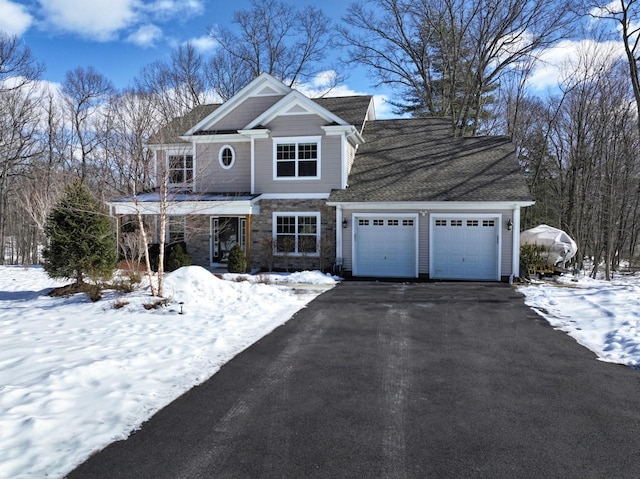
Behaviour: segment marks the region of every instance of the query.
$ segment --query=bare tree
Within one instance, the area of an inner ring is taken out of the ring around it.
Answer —
[[[20,89],[28,85],[38,79],[44,69],[43,65],[35,61],[28,46],[22,44],[16,36],[11,36],[0,30],[0,93],[10,90]]]
[[[212,87],[221,98],[226,100],[259,74],[266,72],[281,80],[290,86],[309,80],[329,67],[323,64],[332,45],[331,37],[332,31],[329,18],[318,8],[311,6],[297,8],[292,5],[276,0],[252,0],[250,9],[234,11],[233,28],[220,27],[210,28],[209,32],[219,45],[218,50],[211,61],[208,77]],[[340,80],[336,77],[328,89],[332,88]]]
[[[113,128],[112,135],[113,140],[111,155],[113,162],[113,188],[121,194],[130,196],[135,206],[135,215],[137,227],[136,239],[140,241],[140,248],[142,253],[139,257],[144,258],[146,273],[150,283],[152,295],[159,295],[153,276],[149,254],[149,241],[144,217],[139,200],[139,195],[154,186],[155,182],[153,167],[153,156],[147,147],[150,136],[157,130],[159,122],[157,118],[156,103],[156,96],[142,91],[128,90],[112,100],[109,110],[109,114]]]
[[[153,95],[156,99],[156,107],[159,113],[167,122],[174,118],[185,114],[195,107],[206,102],[207,98],[206,89],[205,61],[190,42],[178,47],[173,51],[169,62],[158,61],[150,64],[142,69],[140,76],[136,80],[136,89],[144,94]]]
[[[99,124],[102,119],[101,109],[107,104],[109,98],[115,93],[115,89],[110,81],[92,67],[83,68],[79,67],[66,73],[62,88],[62,91],[71,121],[71,125],[74,136],[73,151],[69,151],[69,158],[72,165],[77,151],[80,162],[78,176],[81,182],[85,182],[90,162],[95,158],[91,157],[99,147],[104,130]]]
[[[16,191],[16,178],[25,175],[29,167],[30,162],[40,153],[40,148],[38,124],[40,112],[40,103],[41,93],[36,84],[25,84],[21,89],[12,89],[0,92],[0,245],[4,247],[7,228],[7,209],[12,193]],[[0,262],[3,261],[4,255],[0,255]]]
[[[574,238],[578,245],[577,266],[583,268],[583,257],[593,258],[592,276],[596,275],[601,266],[607,279],[618,266],[622,255],[632,259],[639,234],[635,225],[639,216],[640,168],[637,159],[639,137],[635,120],[637,115],[632,89],[625,74],[625,62],[616,60],[617,56],[598,48],[581,50],[575,58],[561,95],[543,100],[530,98],[523,100],[529,115],[522,116],[517,126],[516,142],[521,163],[524,167],[537,203],[525,211],[523,220],[529,227],[544,222],[562,228]]]
[[[350,5],[340,32],[343,45],[349,47],[347,62],[368,66],[378,85],[389,85],[396,88],[400,98],[395,101],[398,112],[419,115],[433,115],[451,117],[456,134],[476,134],[485,116],[491,116],[492,94],[505,76],[520,68],[529,68],[531,59],[567,34],[567,27],[573,16],[568,0],[556,2],[541,0],[526,1],[514,0],[501,1],[493,0],[371,0]]]
[[[638,63],[640,60],[640,3],[636,0],[616,0],[606,3],[595,3],[587,2],[587,7],[591,16],[598,19],[613,21],[617,27],[615,35],[619,34],[623,45],[628,67],[629,77],[633,91],[635,102],[639,112],[640,110],[640,71]],[[640,115],[638,115],[637,124],[640,132]]]

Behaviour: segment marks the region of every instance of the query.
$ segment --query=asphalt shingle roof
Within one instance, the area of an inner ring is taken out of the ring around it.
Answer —
[[[349,124],[355,126],[359,132],[361,131],[367,114],[372,97],[367,95],[361,95],[359,96],[337,97],[318,98],[313,100],[321,106],[334,114]]]
[[[205,118],[222,105],[218,104],[206,104],[197,106],[184,116],[173,118],[167,125],[163,127],[150,138],[149,144],[172,144],[185,142],[180,137],[200,121]]]
[[[507,137],[482,137],[454,138],[451,133],[451,126],[447,120],[436,118],[376,120],[366,123],[363,135],[365,142],[358,149],[346,189],[333,191],[328,201],[344,202],[451,201],[531,201],[531,196],[523,174],[515,156],[514,146]]]

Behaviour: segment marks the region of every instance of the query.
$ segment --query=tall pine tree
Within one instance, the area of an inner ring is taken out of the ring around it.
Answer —
[[[98,200],[91,195],[85,185],[77,181],[66,188],[58,203],[48,216],[45,228],[48,244],[43,253],[45,259],[44,268],[50,277],[75,279],[78,285],[83,284],[85,276],[94,279],[110,279],[117,266],[117,254],[111,221],[105,208]]]

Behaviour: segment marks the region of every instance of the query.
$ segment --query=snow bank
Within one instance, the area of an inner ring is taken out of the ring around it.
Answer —
[[[557,284],[545,283],[517,288],[525,295],[525,302],[537,311],[554,327],[567,333],[579,343],[593,351],[600,360],[632,366],[640,366],[640,276],[620,276],[614,281],[593,280],[587,277],[561,277]]]
[[[172,303],[166,307],[146,311],[143,306],[155,300],[145,291],[123,296],[108,291],[102,301],[93,304],[82,294],[66,298],[50,298],[43,293],[63,283],[49,279],[41,268],[0,267],[0,478],[61,478],[94,452],[114,441],[125,438],[153,414],[192,387],[206,380],[231,358],[287,320],[319,293],[296,294],[288,288],[243,282],[238,283],[220,280],[201,267],[182,268],[166,276],[165,291]],[[116,302],[124,307],[114,309]]]

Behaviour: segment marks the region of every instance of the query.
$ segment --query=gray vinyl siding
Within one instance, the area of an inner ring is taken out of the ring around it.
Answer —
[[[353,260],[352,255],[352,235],[353,215],[364,213],[374,213],[383,216],[392,216],[397,213],[411,213],[418,214],[418,267],[420,275],[429,275],[429,238],[430,214],[423,216],[419,213],[428,209],[423,210],[396,210],[392,211],[364,210],[353,211],[347,209],[343,210],[343,218],[347,219],[348,227],[343,229],[343,266],[345,270],[352,271]],[[501,257],[501,277],[508,277],[512,271],[513,257],[512,253],[513,245],[513,234],[505,228],[506,221],[513,218],[513,210],[489,211],[491,210],[473,211],[445,210],[447,211],[436,210],[428,213],[449,214],[502,214],[501,235],[502,242]]]
[[[513,221],[513,210],[500,211],[502,214],[502,225],[499,226],[502,228],[502,247],[501,270],[501,276],[510,276],[512,272],[513,262],[513,231],[508,231],[505,227],[506,222],[510,219]]]
[[[243,128],[282,98],[282,96],[262,96],[258,97],[251,97],[247,99],[213,125],[208,129],[215,130],[235,130]]]
[[[310,136],[318,135],[323,133],[321,127],[327,125],[327,122],[318,116],[310,114],[298,114],[294,115],[286,115],[278,116],[265,126],[271,130],[271,137]]]
[[[282,193],[286,194],[327,193],[341,186],[341,136],[325,136],[321,127],[327,123],[316,115],[291,115],[278,117],[267,125],[271,132],[269,139],[256,139],[255,144],[255,183],[256,193]],[[295,179],[273,180],[273,168],[274,164],[273,151],[274,140],[284,137],[308,137],[311,136],[321,137],[320,166],[320,179]]]
[[[228,143],[235,151],[235,162],[230,169],[223,169],[218,161],[220,148],[228,145],[226,144],[211,143],[197,145],[196,166],[196,173],[197,191],[202,193],[207,192],[225,193],[236,192],[250,192],[251,186],[251,142]]]

